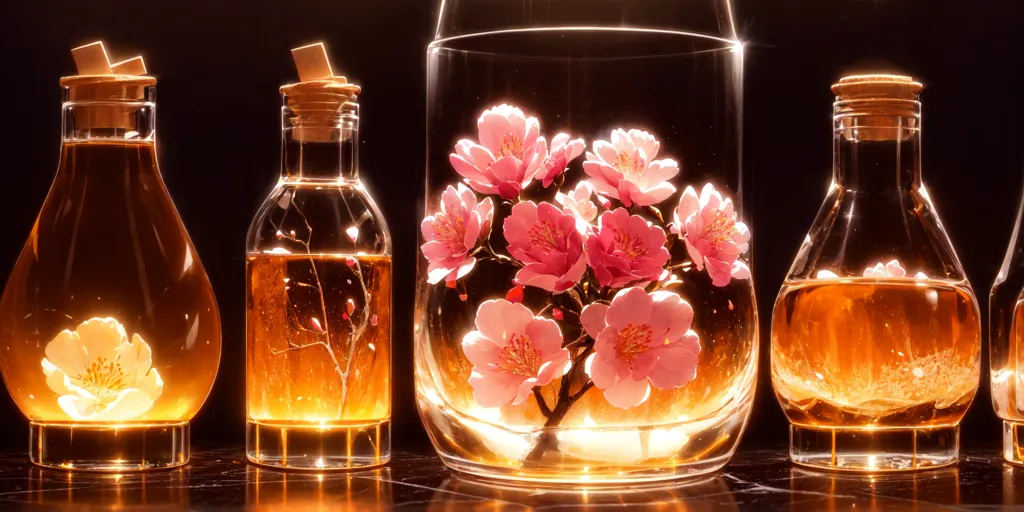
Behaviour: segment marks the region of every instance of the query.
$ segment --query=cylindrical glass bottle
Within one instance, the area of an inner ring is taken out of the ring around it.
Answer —
[[[990,386],[992,402],[996,413],[1003,421],[1003,456],[1006,461],[1024,466],[1024,392],[1024,370],[1019,366],[1024,360],[1024,290],[1024,240],[1021,231],[1024,226],[1024,199],[1022,201],[1004,259],[992,288],[989,303],[990,366]]]
[[[824,203],[800,249],[777,300],[773,317],[771,370],[775,392],[791,424],[791,457],[797,463],[831,469],[877,471],[938,467],[956,462],[958,454],[958,425],[976,393],[980,368],[980,324],[978,304],[921,179],[920,84],[907,77],[880,75],[844,77],[835,87],[833,182]]]
[[[383,217],[358,177],[358,88],[341,78],[307,81],[283,87],[282,169],[280,179],[251,223],[247,239],[247,456],[254,464],[312,470],[356,468],[383,464],[390,459],[391,241]]]
[[[0,367],[9,392],[31,423],[30,458],[37,464],[68,469],[122,471],[179,466],[189,458],[189,422],[208,396],[218,369],[221,339],[220,320],[213,290],[160,176],[154,144],[154,77],[110,74],[64,77],[63,138],[58,172],[29,238],[8,281],[0,307]]]

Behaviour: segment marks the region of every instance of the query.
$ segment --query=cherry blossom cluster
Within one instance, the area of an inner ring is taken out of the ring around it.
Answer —
[[[734,279],[749,279],[750,269],[739,257],[747,251],[750,232],[737,218],[733,203],[708,182],[699,192],[686,186],[667,225],[657,207],[678,192],[672,181],[681,171],[676,159],[660,157],[661,143],[653,134],[637,129],[613,129],[608,140],[593,140],[588,150],[584,139],[560,132],[548,141],[542,134],[539,120],[508,104],[485,110],[477,122],[477,139],[459,139],[449,161],[463,181],[446,188],[436,211],[422,219],[423,253],[429,262],[427,282],[456,288],[483,257],[516,266],[513,288],[505,298],[491,298],[478,306],[474,329],[463,337],[463,351],[474,367],[470,382],[480,407],[520,404],[535,396],[544,412],[553,414],[536,390],[564,376],[589,378],[576,394],[562,393],[555,410],[595,386],[612,405],[626,409],[645,403],[653,388],[668,389],[682,387],[696,377],[700,339],[691,327],[695,311],[679,294],[665,289],[681,282],[673,270],[684,269],[707,273],[713,286],[725,287]],[[550,302],[538,315],[522,303],[524,286],[549,293]],[[562,190],[573,161],[585,154],[581,167],[585,178]],[[524,200],[524,190],[554,188],[553,201]],[[491,231],[498,214],[506,255],[492,248]],[[680,239],[691,261],[673,264],[670,247]],[[579,339],[564,339],[562,325],[569,323],[569,332],[581,332]]]

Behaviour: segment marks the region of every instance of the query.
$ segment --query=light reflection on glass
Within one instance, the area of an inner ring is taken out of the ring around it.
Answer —
[[[344,510],[348,512],[372,511],[389,509],[392,503],[391,475],[390,468],[346,473],[285,472],[268,470],[250,466],[246,470],[245,501],[247,510],[254,512],[311,512]]]
[[[515,486],[499,485],[465,476],[453,475],[434,494],[427,512],[460,512],[467,511],[496,512],[549,507],[577,510],[603,510],[610,507],[623,507],[631,511],[660,511],[664,510],[683,511],[704,510],[727,511],[739,509],[732,492],[721,475],[686,481],[686,483],[663,486],[599,487],[570,490],[563,488],[541,488],[534,486]]]

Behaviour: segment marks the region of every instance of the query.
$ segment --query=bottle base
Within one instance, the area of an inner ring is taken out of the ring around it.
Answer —
[[[281,422],[248,420],[247,425],[246,457],[252,463],[260,466],[278,469],[319,471],[364,469],[383,465],[389,461],[391,456],[390,438],[391,434],[391,420],[324,425],[314,422]]]
[[[82,423],[60,423],[30,422],[30,459],[32,463],[42,467],[78,471],[114,472],[128,472],[175,468],[187,463],[190,455],[189,422],[181,422],[105,425]]]
[[[1003,420],[1003,457],[1006,462],[1020,466],[1024,466],[1024,422],[1018,422]]]
[[[959,426],[941,426],[918,428],[837,428],[790,425],[790,456],[792,461],[798,465],[825,470],[863,472],[888,472],[933,469],[951,465],[957,463],[959,448]]]

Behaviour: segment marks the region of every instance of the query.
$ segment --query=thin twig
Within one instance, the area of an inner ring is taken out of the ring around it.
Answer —
[[[540,386],[535,386],[532,390],[537,403],[538,407],[545,418],[549,418],[551,415],[551,410],[547,404],[540,390]]]

